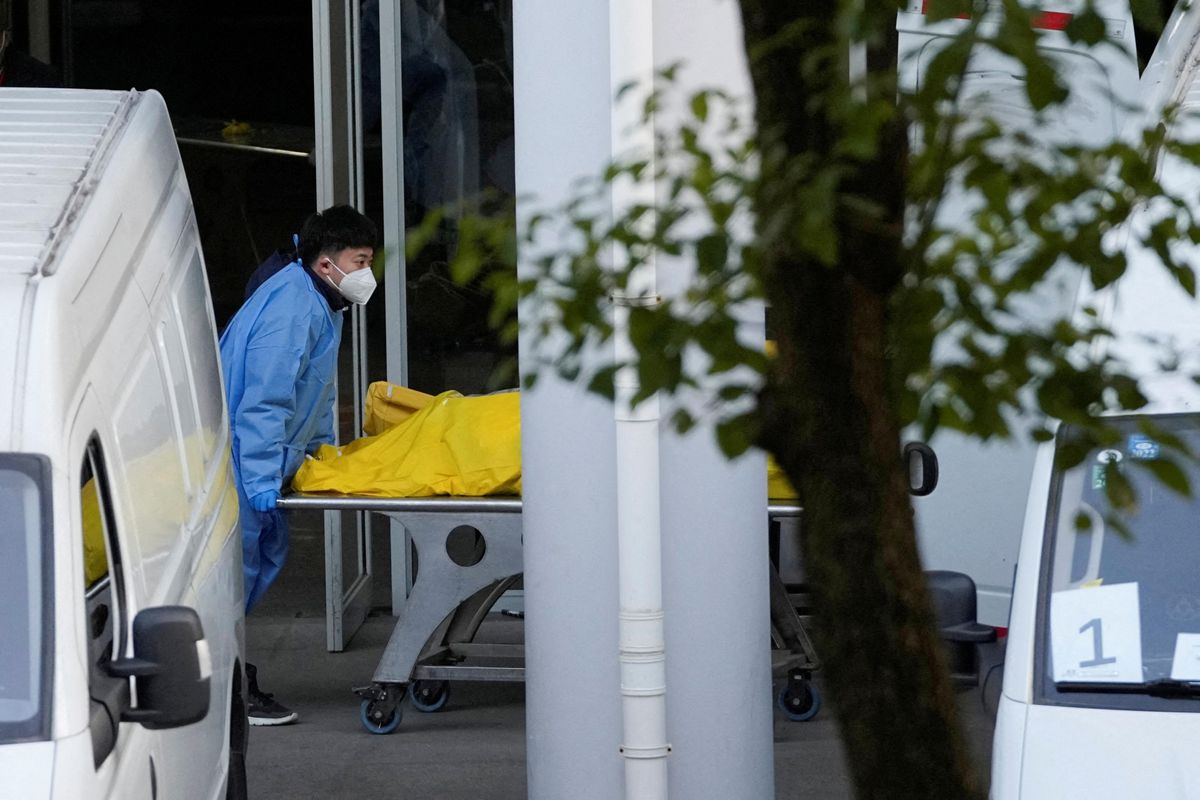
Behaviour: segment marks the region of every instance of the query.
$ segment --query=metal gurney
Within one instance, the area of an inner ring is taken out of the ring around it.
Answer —
[[[524,681],[523,644],[480,644],[473,641],[488,612],[523,573],[521,499],[517,497],[443,497],[391,498],[327,495],[291,495],[278,501],[281,509],[336,511],[365,511],[384,515],[402,524],[408,531],[417,555],[417,568],[411,591],[399,611],[395,626],[369,685],[354,690],[362,699],[359,718],[368,731],[379,734],[392,733],[401,724],[401,704],[407,695],[417,710],[436,711],[446,703],[450,681]],[[818,662],[805,625],[773,564],[770,574],[771,620],[774,645],[772,673],[788,679],[778,698],[779,706],[794,720],[810,719],[819,708],[819,698],[809,679]],[[797,504],[768,504],[768,521],[800,516]],[[467,547],[448,547],[452,532],[461,539],[465,533]]]

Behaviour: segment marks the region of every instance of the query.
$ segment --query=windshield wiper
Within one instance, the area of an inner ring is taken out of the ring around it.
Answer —
[[[1140,683],[1073,681],[1056,682],[1055,686],[1061,692],[1091,692],[1144,694],[1157,697],[1178,698],[1200,698],[1200,681],[1193,681],[1168,678],[1162,678]]]

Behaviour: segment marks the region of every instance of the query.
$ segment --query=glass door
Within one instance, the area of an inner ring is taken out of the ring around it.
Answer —
[[[504,345],[486,322],[492,298],[479,286],[459,286],[450,279],[448,266],[457,246],[460,220],[467,213],[509,213],[514,191],[512,0],[313,0],[318,207],[348,201],[377,222],[383,242],[375,263],[380,285],[375,301],[355,310],[348,332],[354,347],[344,348],[338,393],[342,442],[361,435],[362,405],[369,382],[384,380],[432,394],[453,389],[468,395],[507,387],[497,382],[498,366],[515,358],[515,343]],[[326,568],[330,650],[341,649],[365,616],[372,585],[369,515],[328,514],[326,520]],[[374,574],[390,577],[390,600],[395,612],[403,605],[413,581],[411,545],[401,524],[375,520],[390,527],[389,569],[381,560]],[[405,231],[439,208],[445,216],[432,243],[410,261],[405,258]]]

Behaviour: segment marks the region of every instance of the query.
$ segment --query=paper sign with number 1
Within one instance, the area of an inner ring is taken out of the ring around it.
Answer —
[[[1054,681],[1143,682],[1138,587],[1137,582],[1054,592],[1051,597],[1050,622]]]

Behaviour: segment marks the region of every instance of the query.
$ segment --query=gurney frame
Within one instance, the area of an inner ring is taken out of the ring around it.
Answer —
[[[461,497],[387,498],[329,495],[293,495],[280,499],[279,508],[290,510],[361,511],[382,514],[400,523],[409,532],[417,557],[417,569],[410,593],[398,613],[390,639],[376,667],[371,684],[354,690],[361,698],[360,721],[370,733],[387,734],[397,729],[402,718],[401,704],[407,694],[418,711],[437,711],[447,702],[450,680],[523,682],[524,678],[524,647],[520,644],[483,644],[474,641],[478,629],[499,598],[520,579],[523,571],[522,500],[518,497]],[[773,644],[772,673],[788,679],[777,699],[780,707],[792,720],[809,720],[819,708],[819,697],[810,677],[819,664],[803,618],[797,612],[797,601],[805,605],[803,595],[790,595],[773,564],[770,571],[771,625]],[[795,504],[769,503],[767,510],[769,523],[800,516],[801,510]],[[456,532],[470,545],[464,549],[447,547],[449,537]]]

